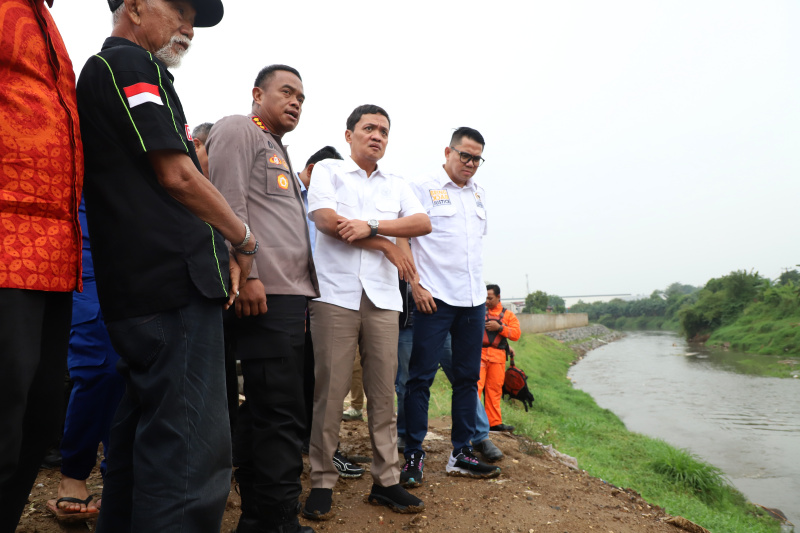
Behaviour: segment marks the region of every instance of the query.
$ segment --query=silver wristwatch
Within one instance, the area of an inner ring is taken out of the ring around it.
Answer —
[[[377,235],[379,223],[376,219],[370,219],[366,222],[370,228],[371,232],[370,233],[370,237],[375,237],[373,236]]]

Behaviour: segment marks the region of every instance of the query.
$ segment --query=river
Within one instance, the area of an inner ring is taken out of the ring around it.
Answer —
[[[729,360],[744,354],[714,351],[688,344],[675,334],[660,332],[635,332],[622,339],[592,351],[569,372],[576,387],[590,394],[601,407],[609,409],[622,419],[629,430],[662,439],[674,446],[688,450],[724,471],[731,482],[753,502],[782,510],[795,526],[800,526],[800,379],[783,379],[736,373]]]

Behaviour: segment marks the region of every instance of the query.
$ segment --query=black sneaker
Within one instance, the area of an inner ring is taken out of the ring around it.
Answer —
[[[451,454],[446,469],[448,475],[472,477],[473,478],[493,478],[499,476],[501,469],[498,467],[488,465],[478,460],[469,447],[464,447],[456,453],[455,449]]]
[[[377,505],[384,505],[389,507],[394,511],[400,513],[418,513],[424,511],[424,503],[419,499],[407,492],[400,484],[396,484],[389,487],[382,487],[376,484],[373,484],[371,492],[368,498],[368,502]]]
[[[400,482],[404,488],[412,488],[420,485],[423,480],[423,464],[425,456],[424,452],[421,451],[412,453],[401,470],[400,475]]]
[[[495,462],[502,459],[504,457],[502,452],[495,446],[491,440],[488,438],[474,445],[474,450],[480,452],[484,459],[490,462]]]
[[[316,488],[312,488],[302,510],[303,516],[310,519],[320,521],[327,520],[333,517],[332,506],[332,489]]]
[[[515,428],[515,426],[503,424],[502,423],[497,425],[493,426],[490,427],[490,431],[497,432],[513,432]]]
[[[337,449],[333,457],[333,463],[337,470],[340,477],[347,478],[359,478],[365,473],[365,469],[354,464],[348,459]]]

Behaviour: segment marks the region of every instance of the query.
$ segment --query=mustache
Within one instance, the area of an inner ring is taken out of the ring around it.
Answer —
[[[191,40],[183,35],[176,35],[171,37],[169,45],[180,44],[185,45],[186,49],[180,53],[187,53],[191,47]]]

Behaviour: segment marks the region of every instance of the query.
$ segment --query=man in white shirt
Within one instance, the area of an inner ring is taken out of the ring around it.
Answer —
[[[309,460],[311,465],[311,491],[302,512],[310,519],[325,520],[332,516],[332,489],[339,476],[331,460],[338,443],[342,403],[349,389],[354,357],[358,346],[362,358],[364,387],[368,398],[368,421],[373,447],[372,475],[374,482],[368,500],[404,513],[423,511],[424,503],[401,487],[394,420],[394,383],[397,367],[398,318],[402,302],[397,286],[398,278],[411,279],[415,272],[411,258],[395,245],[395,239],[420,236],[431,232],[430,221],[410,187],[402,178],[379,169],[377,163],[383,157],[388,141],[390,122],[387,112],[374,104],[357,107],[347,120],[346,140],[351,146],[350,159],[321,161],[314,167],[314,186],[309,189],[309,216],[316,224],[315,260],[321,296],[310,303],[311,330],[315,352],[315,374],[316,380]]]
[[[482,340],[485,321],[485,287],[483,281],[482,240],[487,228],[485,191],[472,179],[483,160],[484,139],[476,129],[462,127],[455,131],[445,152],[446,163],[433,174],[412,184],[412,188],[430,217],[433,229],[432,233],[411,240],[411,250],[418,274],[411,284],[417,311],[414,316],[413,342],[405,402],[406,431],[405,462],[400,481],[409,488],[422,483],[424,452],[421,445],[427,431],[429,394],[443,352],[441,348],[449,331],[452,341],[451,381],[452,385],[452,424],[451,439],[453,447],[446,469],[448,474],[480,478],[496,477],[501,473],[499,468],[482,463],[475,457],[470,441],[475,434],[477,390],[480,373]]]

